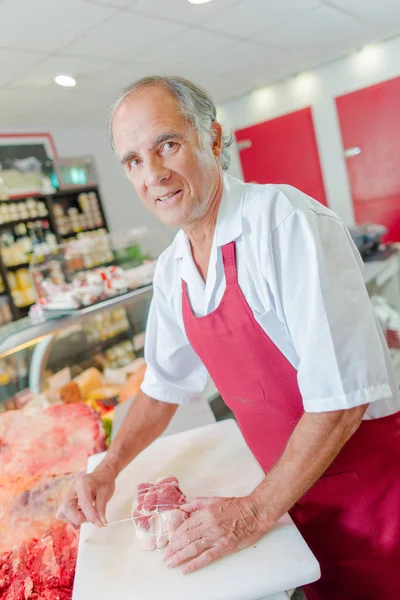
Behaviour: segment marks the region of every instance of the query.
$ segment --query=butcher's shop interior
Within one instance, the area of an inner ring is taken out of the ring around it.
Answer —
[[[0,600],[393,600],[399,597],[400,531],[400,0],[0,0]]]

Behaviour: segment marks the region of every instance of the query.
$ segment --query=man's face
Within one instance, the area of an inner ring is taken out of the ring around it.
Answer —
[[[217,187],[219,175],[218,157],[220,153],[220,128],[216,123],[217,140],[213,145],[209,144],[204,149],[195,128],[182,117],[175,97],[162,86],[142,88],[132,93],[117,110],[113,122],[113,136],[115,148],[131,182],[143,203],[156,217],[167,225],[184,227],[204,215]]]

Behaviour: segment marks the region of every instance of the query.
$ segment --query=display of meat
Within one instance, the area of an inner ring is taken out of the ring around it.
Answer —
[[[180,489],[178,479],[172,476],[168,476],[158,479],[155,483],[151,482],[142,483],[137,486],[136,495],[136,506],[133,515],[136,532],[139,542],[142,548],[148,550],[160,549],[168,543],[171,533],[177,529],[189,516],[179,508],[186,503],[186,497]]]
[[[78,473],[86,468],[87,457],[94,453],[102,451],[105,447],[105,437],[101,422],[90,408],[81,402],[76,404],[52,406],[46,409],[39,409],[32,413],[19,410],[5,412],[0,414],[0,477],[50,475],[57,473]]]
[[[56,520],[55,515],[61,499],[77,473],[84,471],[88,456],[105,449],[105,437],[99,417],[84,404],[58,405],[47,409],[39,409],[34,412],[10,411],[0,414],[0,600],[71,600],[77,552],[78,534],[73,528]]]

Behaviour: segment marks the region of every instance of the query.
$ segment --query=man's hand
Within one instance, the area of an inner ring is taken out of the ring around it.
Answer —
[[[110,471],[100,469],[90,474],[82,475],[78,476],[68,491],[57,513],[57,518],[68,523],[79,526],[87,520],[99,528],[107,524],[105,513],[107,504],[114,492],[115,488],[115,478]]]
[[[186,512],[191,513],[189,518],[172,534],[169,545],[164,555],[165,564],[169,567],[175,567],[188,560],[181,571],[185,574],[189,574],[208,565],[215,560],[234,553],[255,543],[272,527],[272,523],[268,525],[261,521],[251,497],[241,498],[198,498],[180,508]]]

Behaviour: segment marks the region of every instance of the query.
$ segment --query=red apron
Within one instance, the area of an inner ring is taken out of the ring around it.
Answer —
[[[364,421],[326,472],[290,511],[291,516],[320,563],[322,575],[320,581],[305,587],[308,600],[391,600],[398,597],[400,570],[400,413],[379,419]],[[216,310],[204,317],[195,317],[192,312],[186,283],[182,281],[182,308],[186,334],[192,346],[208,370],[224,401],[233,412],[247,444],[266,473],[280,457],[293,430],[304,412],[301,395],[297,381],[297,372],[258,324],[238,284],[235,253],[235,242],[221,248],[227,285],[222,299]]]

